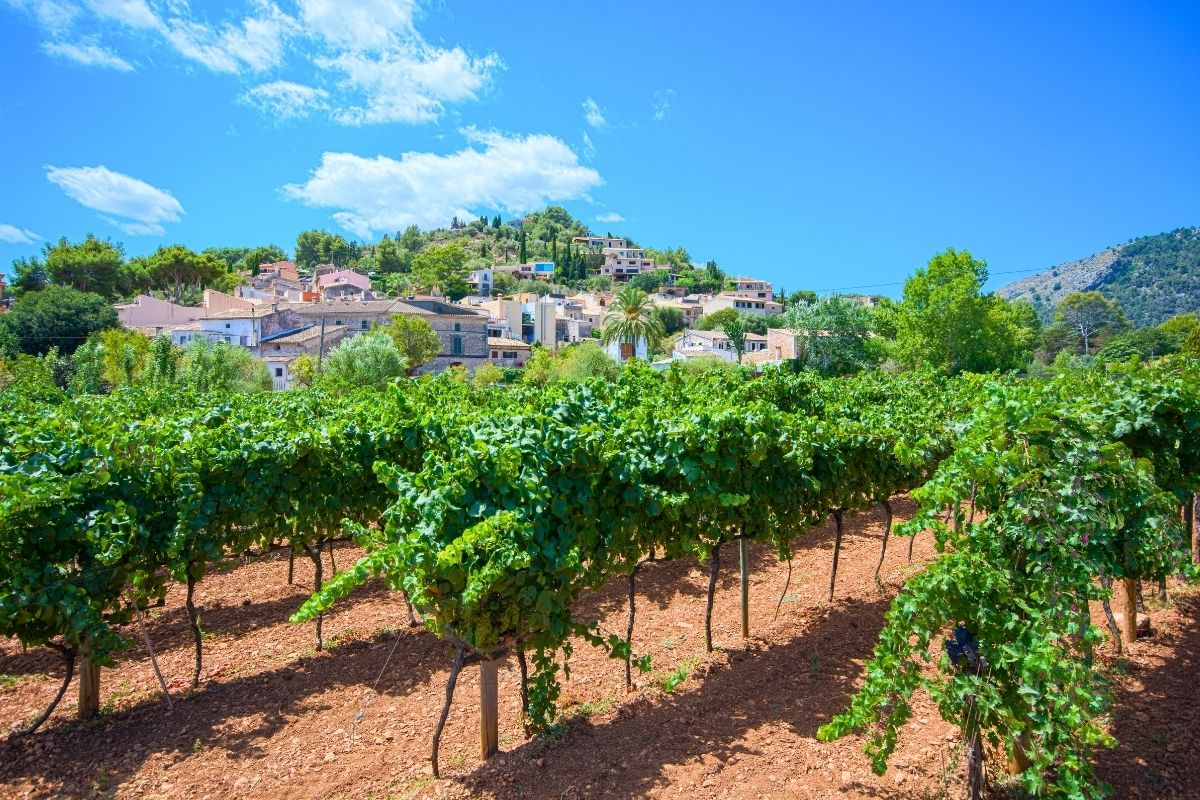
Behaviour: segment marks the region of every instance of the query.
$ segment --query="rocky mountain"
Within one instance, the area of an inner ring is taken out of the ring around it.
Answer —
[[[1177,314],[1188,312],[1200,312],[1200,226],[1135,239],[1079,260],[1059,265],[999,289],[998,294],[1009,299],[1026,299],[1033,304],[1044,321],[1050,321],[1055,306],[1064,296],[1077,291],[1097,291],[1118,302],[1126,317],[1138,327],[1155,325]]]

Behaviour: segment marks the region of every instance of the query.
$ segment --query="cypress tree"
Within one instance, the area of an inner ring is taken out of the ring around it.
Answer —
[[[526,232],[522,229],[519,236],[518,253],[518,263],[521,264],[527,263]]]

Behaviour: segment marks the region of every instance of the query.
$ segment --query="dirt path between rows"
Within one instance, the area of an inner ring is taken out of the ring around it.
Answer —
[[[566,722],[549,738],[527,742],[520,727],[517,667],[511,659],[499,671],[501,755],[485,764],[478,759],[478,667],[464,670],[442,743],[442,780],[431,779],[427,753],[451,660],[450,650],[427,632],[408,629],[403,603],[379,585],[365,587],[326,618],[326,651],[314,652],[312,626],[286,622],[311,589],[312,564],[297,558],[294,586],[288,586],[286,555],[223,565],[196,588],[206,638],[204,679],[198,692],[185,694],[193,656],[181,588],[173,588],[165,608],[153,610],[147,628],[177,702],[173,713],[166,712],[144,648],[138,640],[102,678],[104,713],[91,723],[75,723],[74,689],[39,735],[0,744],[0,797],[232,798],[578,798],[611,797],[755,798],[960,798],[960,746],[954,730],[922,699],[885,776],[872,775],[859,736],[826,745],[815,740],[815,730],[847,705],[899,583],[933,553],[928,534],[918,538],[910,565],[905,538],[890,544],[879,587],[873,577],[884,522],[881,512],[849,518],[834,603],[826,600],[833,536],[829,525],[802,538],[794,558],[792,583],[774,620],[787,569],[765,548],[752,548],[751,639],[740,637],[736,545],[725,546],[714,614],[715,654],[704,653],[703,624],[707,568],[694,563],[653,562],[639,573],[635,653],[650,653],[654,666],[627,695],[621,665],[582,642],[576,648],[561,704]],[[1154,614],[1155,635],[1135,645],[1115,668],[1119,704],[1112,724],[1121,746],[1098,757],[1098,770],[1119,797],[1200,798],[1200,764],[1192,757],[1200,743],[1199,629],[1193,595],[1182,592],[1176,605]],[[0,642],[0,729],[31,721],[51,698],[63,673],[55,653]],[[627,583],[622,579],[582,601],[577,616],[598,618],[606,631],[624,631]],[[349,567],[359,551],[346,545],[337,549],[338,567]],[[662,689],[671,673],[682,679],[672,693]],[[896,503],[898,519],[912,514],[911,503]]]

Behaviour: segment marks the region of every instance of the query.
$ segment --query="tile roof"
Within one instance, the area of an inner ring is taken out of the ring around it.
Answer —
[[[210,313],[203,317],[203,319],[255,319],[263,317],[273,313],[272,308],[260,306],[248,309],[240,308],[227,309]]]
[[[531,345],[522,341],[504,337],[494,337],[488,336],[488,347],[514,348],[531,349]]]
[[[270,344],[281,345],[300,344],[319,339],[321,335],[321,326],[314,324],[298,330],[284,331],[274,335],[260,340],[260,344]],[[346,326],[340,325],[326,325],[324,332],[327,338],[343,335],[346,331]]]

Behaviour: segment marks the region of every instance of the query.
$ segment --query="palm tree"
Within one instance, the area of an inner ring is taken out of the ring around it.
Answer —
[[[627,286],[621,290],[610,304],[603,320],[602,340],[606,345],[614,341],[620,342],[620,356],[622,361],[635,356],[637,341],[645,339],[648,351],[652,351],[663,337],[663,329],[660,322],[652,313],[652,305],[647,294],[637,287]]]

